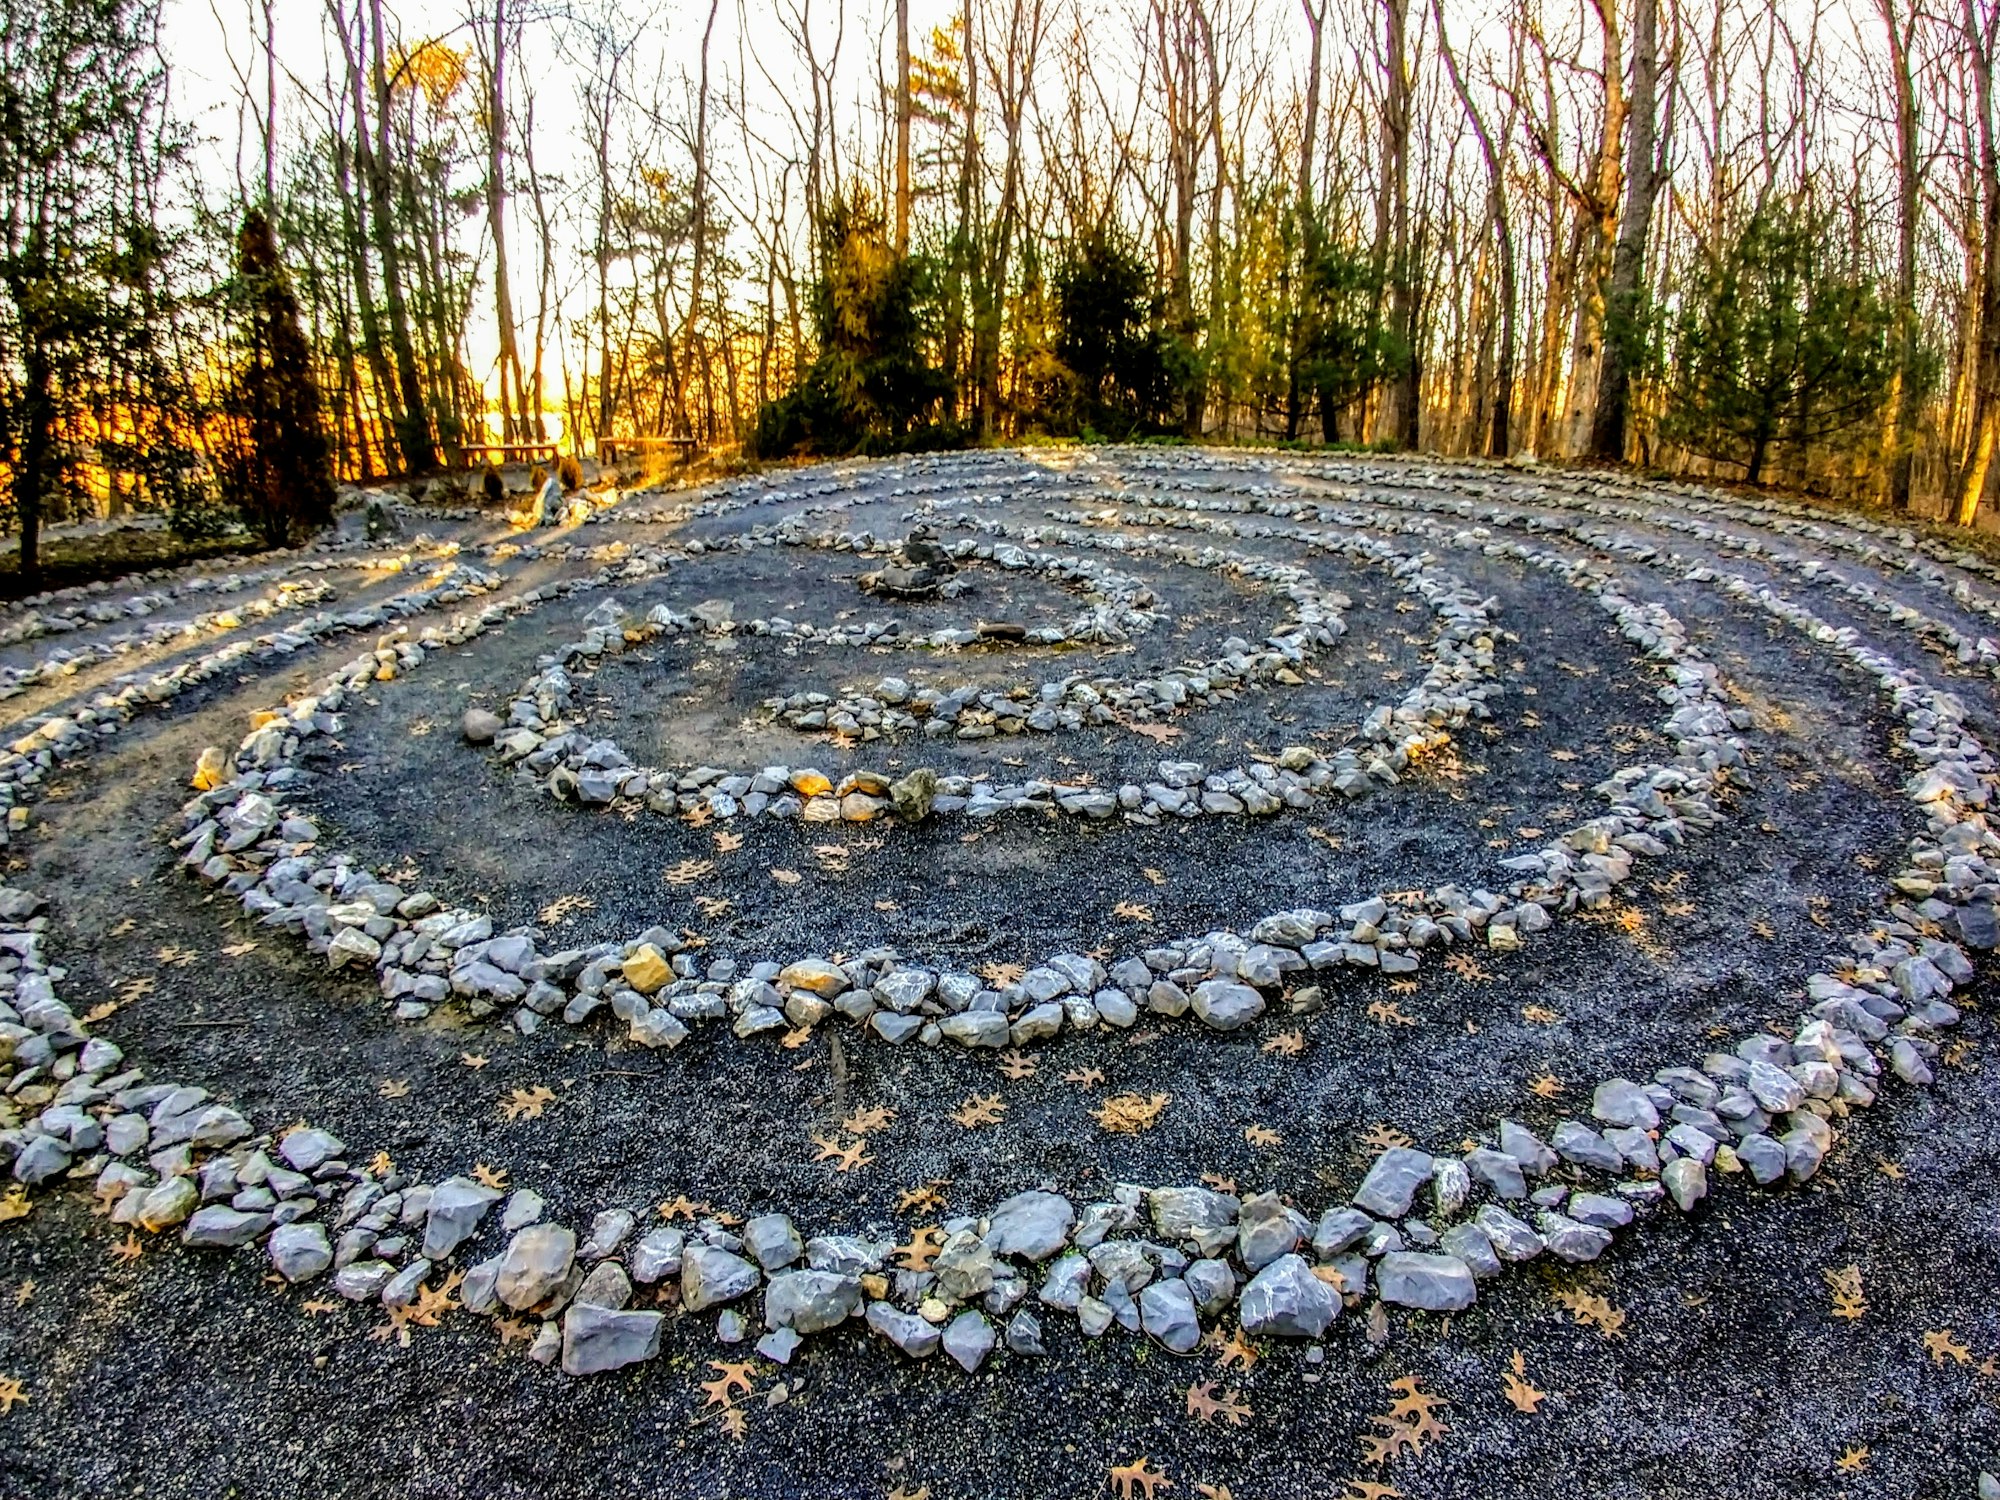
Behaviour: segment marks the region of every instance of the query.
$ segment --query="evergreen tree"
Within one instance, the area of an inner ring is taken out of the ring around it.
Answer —
[[[1732,239],[1713,250],[1677,321],[1665,436],[1700,454],[1744,466],[1748,483],[1759,483],[1774,446],[1798,449],[1840,437],[1880,413],[1895,370],[1890,346],[1895,317],[1871,280],[1852,267],[1826,217],[1797,206],[1777,205],[1755,213]]]
[[[234,297],[241,326],[242,352],[226,406],[237,431],[220,466],[225,494],[272,545],[286,545],[332,522],[335,495],[320,393],[293,290],[281,264],[271,225],[260,208],[247,211],[238,235]]]
[[[153,180],[162,143],[158,124],[165,77],[157,54],[158,10],[155,0],[0,0],[0,457],[4,457],[4,497],[20,530],[20,571],[25,578],[37,576],[39,528],[48,503],[62,494],[83,455],[78,439],[92,399],[106,391],[108,367],[148,342],[146,302],[131,295],[130,272],[147,258],[131,252],[136,241],[150,238],[150,227],[137,220],[126,184]]]
[[[1052,427],[1067,433],[1100,432],[1117,438],[1166,429],[1175,388],[1149,272],[1134,250],[1109,230],[1100,228],[1083,235],[1067,249],[1053,276],[1053,354],[1058,367],[1044,383],[1043,402]]]
[[[1324,442],[1336,442],[1339,414],[1399,369],[1407,351],[1382,319],[1384,274],[1370,255],[1308,237],[1317,246],[1304,265],[1298,344],[1302,383],[1318,396]]]
[[[928,270],[917,257],[898,252],[891,242],[883,213],[859,192],[830,208],[820,229],[820,271],[809,300],[820,351],[793,391],[761,409],[749,446],[759,456],[774,457],[803,451],[824,454],[892,450],[913,445],[926,426],[951,389],[949,379],[930,363],[931,303]]]

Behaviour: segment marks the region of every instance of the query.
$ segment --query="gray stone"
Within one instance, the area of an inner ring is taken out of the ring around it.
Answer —
[[[448,1257],[474,1232],[490,1207],[500,1196],[499,1192],[459,1175],[439,1184],[431,1196],[423,1246],[424,1257],[433,1261]]]
[[[1209,1258],[1194,1260],[1183,1273],[1183,1279],[1194,1298],[1199,1312],[1213,1315],[1226,1307],[1236,1298],[1237,1276],[1225,1260]]]
[[[289,1131],[278,1144],[278,1153],[295,1171],[309,1174],[326,1161],[339,1155],[344,1148],[343,1143],[329,1133],[314,1128]]]
[[[1473,1269],[1456,1255],[1396,1251],[1382,1255],[1375,1268],[1377,1289],[1384,1302],[1434,1312],[1456,1312],[1472,1306],[1477,1296]]]
[[[743,1238],[749,1251],[766,1273],[777,1271],[796,1262],[804,1253],[803,1242],[788,1215],[774,1213],[751,1218],[743,1227]]]
[[[496,1295],[507,1307],[522,1311],[547,1301],[565,1281],[573,1264],[576,1243],[573,1231],[559,1224],[538,1223],[518,1231],[504,1251],[495,1284]]]
[[[1253,1022],[1265,1010],[1265,1002],[1260,992],[1246,985],[1225,979],[1211,979],[1197,985],[1191,997],[1191,1006],[1198,1019],[1213,1029],[1220,1031],[1231,1031]]]
[[[1292,1252],[1311,1230],[1311,1224],[1303,1215],[1283,1203],[1274,1192],[1247,1197],[1241,1204],[1238,1216],[1238,1255],[1245,1267],[1254,1273],[1284,1254]]]
[[[198,1210],[186,1222],[181,1237],[184,1244],[194,1247],[215,1248],[239,1248],[256,1240],[272,1224],[272,1215],[264,1212],[247,1212],[220,1205],[209,1205]]]
[[[1440,1249],[1465,1263],[1476,1278],[1498,1275],[1503,1267],[1488,1235],[1475,1223],[1465,1223],[1448,1228],[1440,1238]]]
[[[1171,1244],[1191,1239],[1203,1254],[1215,1254],[1235,1240],[1235,1224],[1240,1202],[1238,1198],[1199,1187],[1154,1188],[1149,1195],[1149,1206],[1156,1231]]]
[[[461,731],[464,738],[469,744],[480,745],[491,744],[505,726],[504,722],[497,714],[476,707],[467,709],[462,716]]]
[[[1483,1231],[1502,1260],[1513,1262],[1531,1259],[1540,1254],[1544,1247],[1540,1238],[1528,1224],[1495,1205],[1486,1205],[1476,1214],[1473,1222]]]
[[[1655,1128],[1659,1122],[1658,1111],[1642,1086],[1622,1078],[1615,1078],[1599,1084],[1594,1092],[1592,1112],[1594,1117],[1610,1125],[1647,1130]]]
[[[1696,1202],[1706,1195],[1707,1187],[1706,1168],[1702,1162],[1692,1157],[1681,1157],[1665,1165],[1660,1178],[1676,1204],[1683,1212],[1690,1211]]]
[[[683,1307],[692,1313],[733,1300],[753,1290],[761,1278],[756,1266],[739,1256],[714,1246],[698,1245],[686,1249],[681,1273]]]
[[[978,1312],[969,1309],[962,1312],[947,1325],[942,1334],[941,1344],[945,1352],[968,1373],[976,1373],[996,1345],[997,1337],[987,1319]]]
[[[783,1272],[771,1278],[765,1293],[765,1322],[768,1329],[789,1328],[807,1335],[833,1329],[860,1310],[863,1298],[859,1277],[829,1271],[803,1270]]]
[[[866,1318],[869,1328],[905,1354],[917,1358],[926,1358],[937,1352],[941,1342],[941,1334],[938,1328],[919,1316],[899,1310],[887,1302],[875,1301],[868,1304]]]
[[[1243,1331],[1254,1336],[1269,1335],[1310,1338],[1320,1337],[1339,1314],[1341,1302],[1331,1288],[1314,1274],[1304,1259],[1296,1254],[1286,1254],[1261,1270],[1244,1288],[1238,1304]]]
[[[791,1358],[802,1342],[800,1335],[788,1327],[770,1331],[757,1341],[755,1348],[760,1355],[780,1365],[788,1365]]]
[[[578,1302],[569,1308],[563,1320],[561,1359],[564,1372],[574,1377],[602,1373],[654,1358],[660,1351],[664,1314],[653,1311],[621,1311]]]
[[[1543,1211],[1537,1219],[1540,1236],[1547,1249],[1558,1258],[1571,1263],[1593,1262],[1612,1243],[1612,1235],[1609,1229],[1586,1223],[1553,1211]]]
[[[1036,1263],[1046,1259],[1062,1248],[1077,1217],[1073,1205],[1060,1194],[1028,1190],[1003,1201],[991,1214],[985,1239],[988,1249],[996,1256],[1018,1255]]]
[[[1021,1309],[1009,1322],[1006,1332],[1006,1339],[1009,1350],[1017,1355],[1039,1357],[1046,1355],[1046,1350],[1041,1341],[1041,1323],[1028,1309]]]
[[[279,1227],[272,1234],[268,1249],[273,1266],[289,1283],[296,1284],[309,1280],[324,1272],[332,1264],[333,1252],[324,1227],[317,1223],[294,1223]]]
[[[1369,1215],[1351,1207],[1328,1209],[1313,1232],[1312,1247],[1318,1257],[1324,1260],[1349,1249],[1375,1228],[1376,1221]]]
[[[1467,1154],[1465,1164],[1471,1177],[1502,1199],[1518,1200],[1527,1196],[1527,1186],[1520,1162],[1512,1154],[1481,1147]]]
[[[1391,1147],[1375,1160],[1351,1200],[1354,1204],[1379,1218],[1394,1219],[1409,1213],[1416,1191],[1431,1177],[1432,1159],[1429,1154],[1407,1147]]]
[[[613,1260],[604,1260],[596,1264],[584,1278],[571,1300],[575,1303],[620,1310],[629,1304],[632,1294],[631,1283],[622,1266]]]
[[[1195,1297],[1187,1283],[1179,1278],[1170,1278],[1151,1283],[1140,1292],[1138,1300],[1143,1329],[1171,1352],[1178,1354],[1189,1354],[1199,1343],[1201,1334]]]
[[[1550,1141],[1561,1158],[1577,1165],[1609,1173],[1622,1171],[1624,1158],[1604,1137],[1579,1121],[1565,1120],[1556,1125]]]
[[[631,1211],[621,1208],[602,1211],[593,1220],[588,1240],[577,1250],[578,1258],[587,1261],[601,1260],[617,1252],[635,1225],[635,1218]]]
[[[982,1295],[993,1286],[997,1272],[994,1257],[986,1242],[970,1230],[961,1230],[944,1241],[932,1263],[938,1295],[948,1302],[955,1303],[971,1301]]]

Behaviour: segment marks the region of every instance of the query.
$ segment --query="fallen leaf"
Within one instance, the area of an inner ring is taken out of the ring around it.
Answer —
[[[341,1304],[332,1300],[315,1298],[307,1300],[301,1304],[301,1310],[309,1316],[321,1316],[336,1311]]]
[[[769,872],[772,879],[785,886],[795,886],[803,881],[803,876],[798,872],[794,870],[772,867]]]
[[[499,1191],[506,1191],[508,1184],[508,1172],[504,1169],[497,1169],[482,1162],[475,1166],[472,1175],[481,1185]]]
[[[111,1252],[114,1257],[128,1264],[140,1258],[144,1253],[144,1246],[134,1231],[128,1230],[125,1240],[114,1246]]]
[[[934,1225],[917,1228],[908,1243],[895,1247],[901,1269],[926,1272],[942,1246],[943,1239],[940,1227]]]
[[[668,885],[681,886],[695,883],[714,873],[715,867],[713,861],[689,858],[680,862],[663,873],[663,879]]]
[[[1823,1275],[1831,1294],[1833,1316],[1845,1320],[1857,1320],[1864,1315],[1868,1308],[1863,1289],[1862,1276],[1857,1264],[1842,1268],[1825,1270]]]
[[[225,946],[220,950],[221,956],[229,958],[240,957],[255,951],[257,945],[253,942],[247,941]]]
[[[1021,964],[993,962],[983,966],[977,971],[990,985],[997,989],[1002,989],[1019,983],[1026,973],[1025,968]]]
[[[1150,1469],[1148,1456],[1142,1454],[1137,1460],[1125,1465],[1112,1467],[1109,1472],[1111,1485],[1119,1500],[1132,1500],[1136,1493],[1142,1495],[1144,1500],[1154,1500],[1157,1491],[1173,1489],[1173,1483],[1162,1471]],[[1133,726],[1142,729],[1156,726]]]
[[[670,1201],[663,1202],[656,1207],[664,1222],[670,1222],[683,1217],[693,1220],[712,1212],[712,1207],[707,1201],[693,1200],[682,1194]]]
[[[708,1397],[705,1406],[729,1407],[735,1394],[749,1395],[754,1388],[750,1372],[752,1367],[749,1362],[732,1363],[710,1359],[708,1367],[719,1372],[716,1378],[698,1384]]]
[[[1266,1054],[1293,1057],[1299,1056],[1305,1048],[1305,1037],[1301,1030],[1293,1029],[1276,1034],[1264,1042],[1260,1050]]]
[[[1234,1178],[1211,1172],[1203,1172],[1200,1178],[1202,1184],[1218,1192],[1229,1195],[1236,1195],[1238,1184]]]
[[[485,1055],[463,1052],[460,1059],[461,1064],[474,1070],[483,1069],[488,1063],[490,1059]]]
[[[1155,1093],[1149,1096],[1130,1093],[1109,1098],[1092,1113],[1103,1130],[1112,1133],[1136,1134],[1157,1124],[1171,1098],[1169,1094]]]
[[[1836,1462],[1837,1471],[1848,1474],[1858,1474],[1865,1470],[1870,1454],[1869,1448],[1863,1444],[1846,1448]]]
[[[1621,1337],[1627,1315],[1608,1301],[1605,1297],[1576,1288],[1562,1288],[1555,1293],[1555,1300],[1570,1312],[1576,1323],[1597,1327],[1606,1338]]]
[[[1258,1351],[1248,1342],[1239,1326],[1226,1339],[1222,1338],[1220,1328],[1214,1330],[1212,1336],[1218,1351],[1217,1359],[1219,1368],[1227,1369],[1233,1366],[1239,1366],[1247,1372],[1260,1358]]]
[[[548,1104],[555,1101],[556,1095],[545,1086],[537,1084],[533,1089],[515,1088],[501,1101],[500,1110],[504,1118],[509,1121],[541,1118]]]
[[[859,1110],[847,1117],[842,1123],[841,1129],[848,1133],[864,1136],[887,1128],[897,1117],[898,1112],[894,1109],[878,1105]]]
[[[1150,723],[1135,723],[1126,725],[1132,732],[1162,744],[1170,743],[1183,736],[1184,730],[1176,726]]]
[[[1377,1000],[1369,1003],[1366,1009],[1367,1015],[1378,1023],[1411,1027],[1416,1025],[1416,1019],[1406,1014],[1392,1001]]]
[[[545,925],[554,925],[567,921],[575,914],[596,909],[594,900],[580,894],[571,893],[560,897],[543,907],[539,913],[539,920]]]
[[[1539,1405],[1547,1395],[1525,1380],[1525,1359],[1521,1351],[1517,1348],[1513,1351],[1510,1371],[1503,1379],[1502,1394],[1518,1411],[1528,1414],[1536,1414]]]
[[[935,1212],[942,1210],[945,1201],[940,1189],[946,1185],[944,1179],[936,1179],[917,1188],[905,1190],[898,1195],[897,1213],[907,1213],[912,1211]]]
[[[10,1414],[14,1405],[26,1403],[29,1399],[20,1380],[12,1377],[0,1377],[0,1415]]]
[[[1118,918],[1150,924],[1154,919],[1154,912],[1152,908],[1129,900],[1122,900],[1113,907],[1113,915]]]
[[[1105,1080],[1105,1076],[1101,1069],[1094,1067],[1068,1070],[1063,1076],[1064,1081],[1083,1088],[1093,1087],[1102,1084]]]
[[[1412,1145],[1412,1138],[1400,1131],[1385,1125],[1375,1124],[1364,1134],[1363,1145],[1365,1149],[1378,1154],[1392,1148]]]
[[[1143,867],[1141,873],[1150,883],[1156,886],[1162,886],[1166,883],[1167,878],[1163,871],[1153,867]]]
[[[1563,1019],[1558,1013],[1539,1005],[1530,1005],[1522,1008],[1521,1013],[1525,1020],[1539,1024],[1557,1024]]]
[[[4,1195],[0,1195],[0,1223],[26,1218],[33,1210],[24,1185],[18,1183],[9,1187]]]
[[[1257,1147],[1274,1147],[1282,1143],[1282,1138],[1280,1133],[1262,1125],[1254,1124],[1244,1130],[1246,1142]]]
[[[1545,1072],[1533,1080],[1528,1086],[1531,1092],[1544,1099],[1552,1099],[1563,1092],[1564,1086],[1561,1080],[1551,1073]]]
[[[866,1151],[867,1143],[865,1139],[858,1140],[848,1147],[820,1135],[814,1135],[812,1139],[820,1149],[814,1160],[833,1160],[837,1162],[837,1171],[843,1175],[872,1162],[875,1158]]]
[[[713,920],[726,914],[733,909],[733,903],[730,899],[716,896],[696,896],[696,903],[706,918]]]
[[[724,830],[718,830],[712,835],[717,852],[728,853],[738,851],[744,844],[744,836]]]
[[[950,1117],[963,1127],[969,1129],[998,1123],[1008,1108],[997,1094],[987,1095],[974,1094],[960,1104]]]
[[[411,1085],[407,1079],[390,1079],[382,1081],[378,1089],[378,1095],[385,1099],[402,1099],[410,1093]]]
[[[1924,1332],[1921,1341],[1925,1349],[1930,1355],[1935,1365],[1942,1366],[1948,1358],[1963,1367],[1971,1363],[1970,1352],[1967,1346],[1956,1339],[1950,1328]]]
[[[1001,1054],[999,1062],[1000,1071],[1010,1080],[1019,1081],[1035,1076],[1038,1065],[1034,1059],[1017,1048],[1011,1048]]]
[[[1188,1414],[1206,1423],[1220,1419],[1241,1427],[1252,1414],[1251,1408],[1234,1393],[1224,1392],[1219,1398],[1214,1395],[1216,1382],[1199,1382],[1190,1386],[1186,1393],[1186,1407]]]

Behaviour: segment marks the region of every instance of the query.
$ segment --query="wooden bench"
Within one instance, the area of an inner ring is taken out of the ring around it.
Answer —
[[[614,465],[623,457],[642,459],[658,451],[671,449],[680,462],[688,462],[699,449],[699,441],[691,435],[669,436],[600,437],[597,446],[598,463],[605,465]]]
[[[467,469],[480,468],[489,461],[501,465],[517,462],[554,464],[558,453],[558,444],[553,441],[531,441],[516,443],[494,443],[472,442],[461,445]]]

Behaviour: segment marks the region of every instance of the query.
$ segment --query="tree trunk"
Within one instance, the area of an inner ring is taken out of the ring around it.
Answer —
[[[1657,0],[1633,0],[1633,39],[1625,153],[1625,194],[1607,293],[1589,451],[1597,459],[1622,463],[1626,453],[1629,419],[1632,347],[1636,338],[1649,229],[1658,187],[1655,158],[1657,134]]]
[[[43,340],[24,329],[22,405],[22,437],[19,468],[12,476],[11,492],[19,527],[19,575],[24,584],[34,584],[40,577],[39,534],[44,503],[49,492],[48,475],[55,458],[56,408],[53,373]],[[16,307],[26,306],[30,293],[14,297]]]
[[[897,84],[895,104],[895,251],[898,257],[907,256],[912,206],[911,151],[912,104],[909,22],[909,0],[896,0],[897,60]],[[711,10],[710,27],[715,20]]]
[[[1593,170],[1578,199],[1578,212],[1586,227],[1587,257],[1577,284],[1578,298],[1572,349],[1566,451],[1585,452],[1603,354],[1608,294],[1618,243],[1623,164],[1622,151],[1627,115],[1623,37],[1615,0],[1594,0],[1601,31],[1603,112],[1603,128]]]
[[[2000,161],[1997,157],[1993,71],[1996,23],[2000,23],[2000,6],[1995,6],[1981,25],[1974,0],[1962,0],[1968,68],[1972,75],[1978,126],[1978,177],[1981,201],[1982,257],[1980,267],[1978,347],[1969,450],[1958,480],[1953,516],[1959,526],[1973,525],[1994,471],[1995,448],[2000,445]]]
[[[1408,182],[1412,90],[1406,43],[1409,0],[1386,0],[1385,57],[1387,72],[1382,125],[1383,191],[1377,207],[1377,261],[1387,272],[1391,325],[1405,341],[1404,356],[1390,392],[1395,439],[1399,447],[1416,449],[1420,434],[1421,363],[1415,339],[1419,310],[1412,263]]]
[[[488,130],[488,225],[495,251],[495,305],[499,351],[498,376],[504,442],[519,441],[526,428],[527,398],[515,333],[505,221],[505,119],[506,0],[494,0]]]
[[[1921,394],[1918,383],[1920,343],[1916,296],[1919,199],[1917,109],[1909,53],[1910,34],[1898,26],[1894,0],[1876,0],[1888,35],[1896,124],[1898,188],[1896,308],[1898,361],[1893,424],[1889,444],[1889,497],[1893,509],[1906,512],[1910,508],[1916,428]]]

